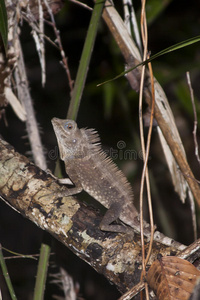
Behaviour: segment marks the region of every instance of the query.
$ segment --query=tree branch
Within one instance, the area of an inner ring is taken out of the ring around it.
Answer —
[[[16,152],[13,147],[3,140],[0,140],[0,194],[5,202],[15,210],[33,222],[42,229],[47,231],[65,245],[79,257],[90,265],[98,272],[104,275],[110,281],[114,283],[121,292],[125,292],[139,281],[141,269],[141,253],[140,236],[136,234],[133,240],[133,236],[108,232],[104,232],[99,229],[99,224],[102,219],[102,215],[96,210],[81,203],[74,197],[68,197],[58,198],[53,193],[67,188],[58,183],[51,176],[40,169],[32,163],[25,157]],[[149,262],[149,266],[154,261],[159,253],[163,255],[175,255],[180,250],[186,248],[177,242],[173,242],[171,247],[162,244],[158,242],[154,242],[152,253]]]
[[[175,123],[174,117],[166,96],[162,88],[159,84],[156,79],[154,79],[155,95],[155,118],[169,147],[178,166],[175,168],[177,173],[186,180],[185,190],[189,187],[199,206],[200,206],[200,187],[191,170],[188,164],[183,146]],[[103,18],[117,43],[127,65],[127,70],[141,63],[141,58],[140,53],[132,38],[129,34],[127,29],[123,21],[114,7],[109,1],[106,1],[103,13]],[[126,76],[133,90],[138,91],[141,77],[141,66],[126,74]],[[147,70],[146,75],[146,83],[144,89],[144,97],[150,108],[151,106],[151,87],[149,74]]]

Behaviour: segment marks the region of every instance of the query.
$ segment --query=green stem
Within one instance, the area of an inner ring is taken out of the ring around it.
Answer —
[[[75,120],[77,116],[82,94],[84,87],[91,57],[96,36],[98,27],[98,25],[102,12],[104,6],[105,0],[97,0],[95,4],[90,22],[89,27],[84,45],[78,70],[72,95],[69,108],[68,111],[67,118]]]
[[[49,245],[43,243],[41,246],[39,262],[38,267],[35,287],[33,300],[42,300],[44,297],[44,293],[46,281],[47,274],[48,268],[48,263],[51,249]]]
[[[4,277],[9,290],[10,294],[12,300],[17,300],[17,298],[14,291],[10,278],[7,268],[3,255],[2,251],[2,247],[0,243],[0,263]]]

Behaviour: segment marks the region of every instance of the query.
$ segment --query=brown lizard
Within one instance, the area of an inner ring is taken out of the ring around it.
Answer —
[[[66,196],[78,193],[84,190],[108,209],[100,225],[101,230],[119,232],[127,232],[127,227],[120,225],[112,225],[111,223],[118,218],[126,224],[132,227],[135,226],[134,219],[138,217],[138,213],[133,203],[133,193],[131,187],[123,173],[119,170],[112,160],[103,152],[101,148],[99,134],[93,129],[79,129],[75,121],[71,120],[64,120],[53,118],[52,122],[57,139],[60,152],[60,158],[64,161],[66,172],[76,187],[70,189]]]
[[[62,196],[66,196],[76,194],[84,190],[105,207],[108,209],[100,224],[100,229],[105,231],[122,232],[129,232],[131,227],[138,233],[140,233],[139,215],[133,203],[133,193],[131,187],[123,173],[119,170],[112,160],[103,151],[101,147],[99,135],[94,129],[78,128],[76,122],[72,120],[63,120],[53,117],[52,122],[58,143],[60,154],[60,158],[64,161],[66,172],[75,186],[67,191],[59,195]],[[174,241],[157,231],[154,234],[154,239],[159,241],[163,239],[170,239],[164,243],[170,246]],[[144,235],[150,239],[150,225],[144,221]],[[129,227],[122,224],[110,224],[113,222],[118,219],[118,218]]]

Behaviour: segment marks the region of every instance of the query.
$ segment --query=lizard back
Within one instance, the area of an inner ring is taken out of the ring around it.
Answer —
[[[118,201],[119,198],[125,197],[126,201],[130,201],[132,204],[133,198],[133,194],[132,189],[130,184],[121,170],[119,170],[117,166],[107,154],[103,151],[101,147],[100,138],[97,132],[93,129],[81,129],[81,134],[85,137],[84,140],[87,140],[87,147],[89,151],[85,156],[84,159],[79,161],[80,166],[84,169],[90,166],[91,170],[91,176],[90,181],[93,182],[95,181],[95,185],[101,189],[101,192],[105,190],[104,195],[108,202]],[[80,169],[78,171],[82,173]],[[84,176],[84,172],[82,175]],[[113,198],[112,200],[109,198]]]

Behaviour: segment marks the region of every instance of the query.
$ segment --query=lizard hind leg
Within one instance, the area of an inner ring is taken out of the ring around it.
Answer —
[[[112,222],[116,221],[118,218],[122,209],[120,204],[116,202],[112,204],[105,214],[100,224],[100,229],[103,231],[108,231],[122,233],[133,233],[133,229],[128,226],[122,224],[112,224]]]

